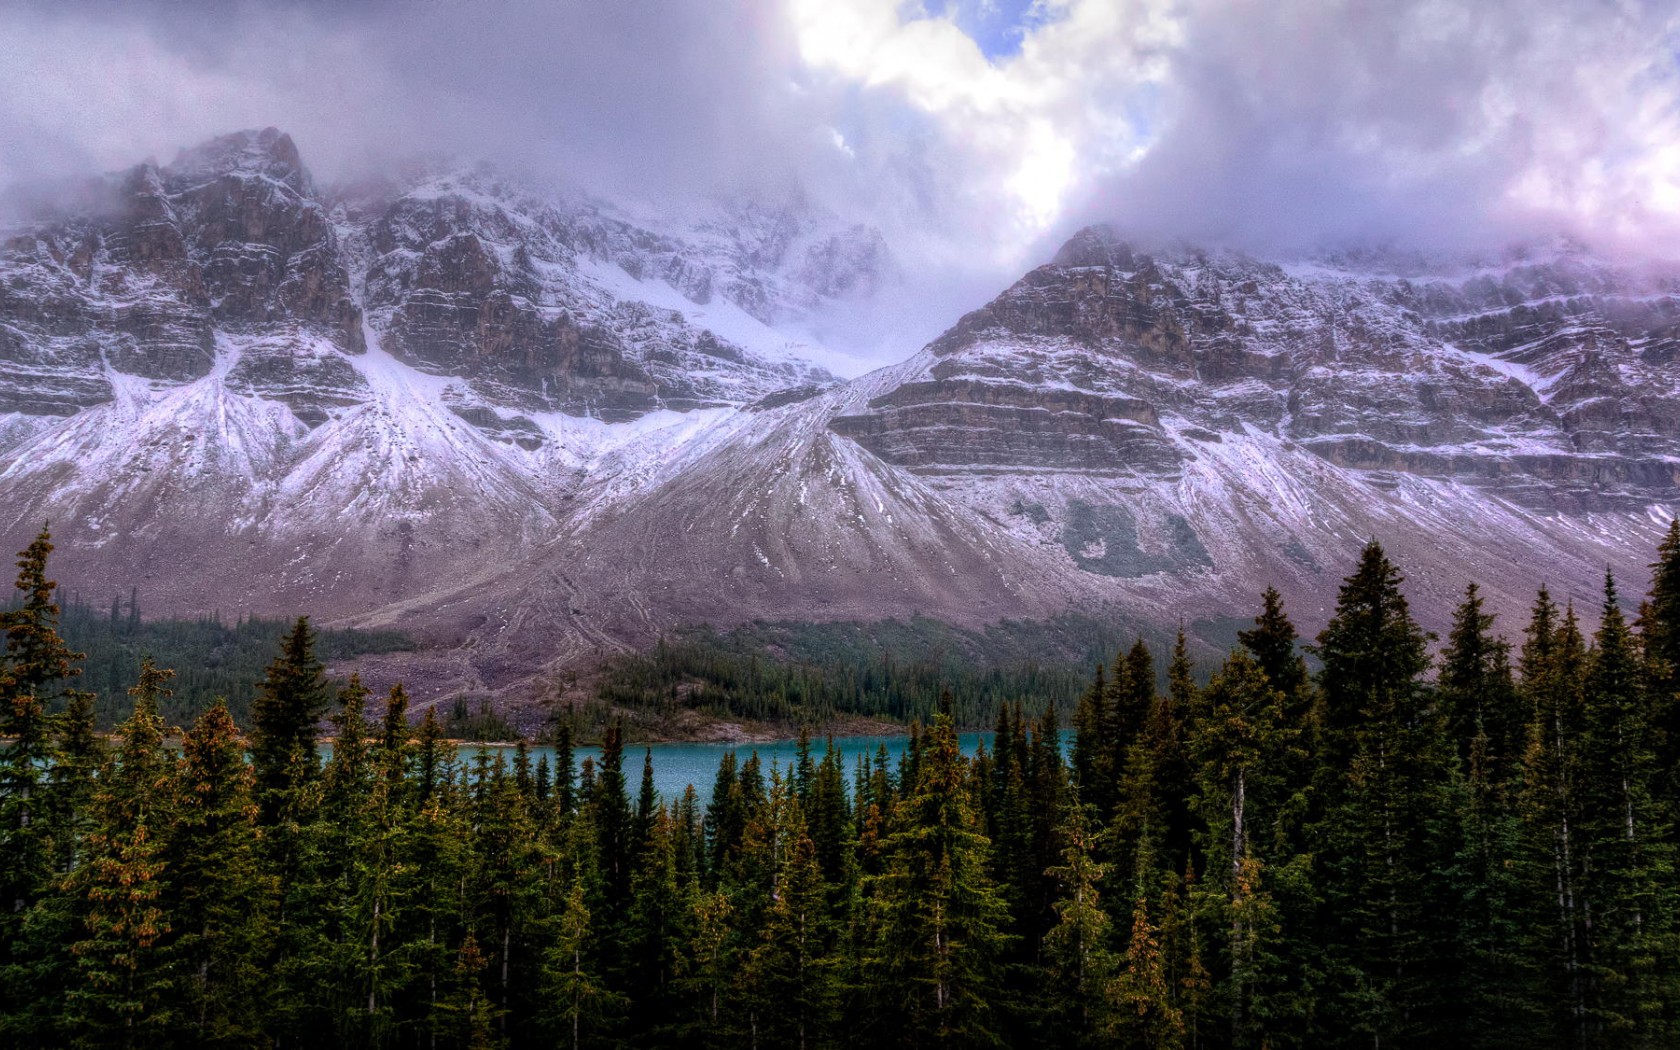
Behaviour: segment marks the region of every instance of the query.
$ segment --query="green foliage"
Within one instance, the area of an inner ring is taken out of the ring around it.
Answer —
[[[285,620],[243,617],[230,624],[214,616],[191,619],[141,619],[136,598],[125,597],[115,604],[115,613],[73,600],[63,604],[59,629],[70,648],[85,652],[77,685],[92,694],[97,727],[107,731],[125,718],[129,708],[127,692],[143,659],[150,657],[157,666],[177,669],[177,676],[160,711],[168,724],[186,726],[221,697],[238,726],[248,726],[252,699],[278,640],[292,624]],[[398,631],[326,630],[318,632],[317,647],[322,660],[331,663],[364,655],[413,649],[414,642]],[[1,615],[10,615],[24,608],[21,596],[10,601]]]
[[[755,667],[729,702],[824,711],[822,697],[886,697],[912,715],[941,680],[967,681],[967,701],[945,693],[894,766],[885,747],[850,770],[805,732],[786,768],[747,752],[722,758],[710,802],[658,796],[649,757],[627,772],[623,725],[605,723],[601,758],[575,765],[571,722],[558,724],[553,760],[484,749],[464,763],[434,710],[412,728],[404,690],[373,699],[357,678],[329,683],[308,621],[293,623],[263,674],[246,743],[228,702],[210,701],[171,749],[172,673],[141,660],[116,739],[96,737],[94,694],[71,689],[78,658],[62,637],[45,536],[24,553],[0,679],[9,734],[0,766],[0,1044],[23,1047],[983,1046],[1209,1048],[1498,1046],[1669,1047],[1680,1033],[1680,928],[1674,789],[1667,768],[1666,574],[1680,543],[1665,543],[1652,596],[1633,630],[1610,583],[1592,639],[1541,591],[1517,661],[1469,587],[1431,681],[1429,639],[1412,619],[1397,570],[1373,543],[1343,587],[1310,675],[1276,592],[1203,686],[1183,632],[1161,671],[1148,638],[1109,646],[1090,681],[1045,695],[933,655],[856,687],[885,642],[936,638],[929,624],[873,626],[874,635],[762,627],[711,670]],[[960,704],[996,720],[991,745],[970,758],[956,746]],[[1068,702],[1079,737],[1067,761],[1055,701]],[[336,744],[322,767],[315,738],[327,709]],[[981,638],[1013,661],[1017,628]],[[774,662],[753,654],[777,633]],[[110,625],[143,629],[119,607]]]
[[[724,634],[699,628],[662,641],[649,653],[626,657],[609,666],[599,692],[602,700],[655,722],[688,708],[717,716],[796,724],[818,724],[844,716],[878,717],[906,722],[931,719],[943,692],[951,693],[954,718],[960,727],[986,728],[1001,706],[1021,702],[1035,715],[1048,702],[1072,708],[1090,664],[1112,652],[1124,635],[1113,624],[1068,614],[1044,623],[1006,621],[976,633],[920,617],[863,624],[756,623]]]

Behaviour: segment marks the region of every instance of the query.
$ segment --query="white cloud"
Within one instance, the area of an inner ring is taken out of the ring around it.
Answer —
[[[992,61],[961,27],[992,9],[879,0],[561,0],[228,4],[56,4],[12,0],[0,9],[0,182],[126,164],[232,128],[273,124],[290,130],[318,174],[349,174],[365,159],[439,148],[487,158],[526,173],[566,175],[613,192],[679,196],[736,187],[783,192],[795,186],[885,232],[919,285],[901,331],[920,338],[1044,257],[1077,222],[1114,217],[1145,235],[1276,245],[1377,237],[1448,244],[1564,229],[1662,252],[1680,227],[1680,16],[1670,3],[1594,0],[1539,5],[1517,0],[1038,0],[1022,23],[1020,48]]]

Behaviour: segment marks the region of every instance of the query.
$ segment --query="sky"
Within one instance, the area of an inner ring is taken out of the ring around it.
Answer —
[[[639,200],[681,202],[720,194],[799,195],[882,230],[912,285],[924,329],[985,300],[1088,221],[1109,221],[1133,235],[1274,252],[1377,243],[1429,249],[1485,248],[1562,233],[1620,252],[1670,255],[1680,232],[1680,5],[1633,0],[595,0],[276,0],[272,2],[0,0],[0,185],[119,168],[235,128],[275,125],[290,132],[319,180],[346,179],[420,152],[484,159],[533,180],[556,179]]]

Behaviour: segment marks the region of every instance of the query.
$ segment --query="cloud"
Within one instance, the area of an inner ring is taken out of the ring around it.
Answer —
[[[1043,258],[1080,222],[1112,218],[1144,235],[1277,248],[1373,239],[1451,246],[1564,230],[1645,251],[1664,251],[1680,223],[1680,17],[1669,3],[1593,0],[1537,5],[1517,0],[800,0],[367,0],[363,2],[91,3],[0,0],[0,184],[119,167],[237,127],[276,125],[291,131],[317,175],[332,180],[423,151],[484,158],[531,178],[564,178],[613,195],[681,199],[725,191],[806,195],[884,232],[913,284],[900,301],[849,335],[897,355]]]
[[[1327,241],[1386,239],[1429,245],[1483,243],[1563,229],[1591,238],[1642,238],[1655,249],[1680,220],[1680,168],[1673,145],[1680,134],[1680,77],[1675,76],[1680,19],[1669,5],[1585,3],[1540,5],[1492,0],[1392,4],[1277,0],[1269,3],[1196,3],[1189,11],[1163,83],[1159,135],[1136,163],[1092,180],[1079,212],[1122,216],[1134,224],[1189,238],[1304,247]]]
[[[442,150],[532,169],[563,170],[584,181],[683,189],[747,179],[797,161],[812,126],[786,60],[790,47],[773,7],[734,0],[616,0],[612,3],[511,0],[490,4],[390,1],[337,6],[296,3],[187,5],[15,4],[0,10],[0,35],[11,42],[0,76],[0,179],[75,159],[114,167],[237,127],[279,125],[295,134],[313,165],[331,175],[348,173],[373,158]]]

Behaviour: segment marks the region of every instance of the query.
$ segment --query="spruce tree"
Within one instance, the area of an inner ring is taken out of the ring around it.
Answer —
[[[1429,698],[1422,677],[1428,666],[1427,636],[1413,619],[1400,587],[1402,576],[1373,541],[1339,592],[1335,614],[1318,639],[1320,700],[1317,787],[1323,802],[1317,833],[1326,859],[1328,931],[1336,951],[1347,953],[1335,963],[1347,979],[1337,1011],[1369,1038],[1385,1041],[1419,1039],[1434,1019],[1428,1009],[1440,989],[1433,970],[1444,945],[1428,875],[1440,863],[1446,757],[1441,736],[1428,716]]]
[[[1492,634],[1495,616],[1485,613],[1478,587],[1472,582],[1466,589],[1464,600],[1455,612],[1438,676],[1437,706],[1461,764],[1467,764],[1473,744],[1480,737],[1485,776],[1491,784],[1502,785],[1514,774],[1526,742],[1527,718],[1511,675],[1508,643]]]
[[[743,981],[756,1023],[752,1035],[770,1045],[805,1048],[831,1042],[835,1003],[832,984],[831,931],[824,883],[814,844],[806,831],[796,802],[783,808],[779,838],[785,842],[772,900],[757,945],[751,950],[743,968]]]
[[[945,702],[928,732],[916,774],[893,818],[893,828],[883,847],[885,866],[872,894],[874,934],[869,963],[875,1012],[871,1019],[906,1045],[939,1046],[989,1045],[998,1042],[999,1019],[993,1012],[999,997],[997,962],[1006,946],[1007,912],[987,872],[990,844],[981,832],[949,705]]]
[[[1519,803],[1530,858],[1536,873],[1534,896],[1552,902],[1543,930],[1539,980],[1544,998],[1554,1004],[1552,1029],[1574,1046],[1587,1041],[1588,929],[1587,871],[1580,781],[1585,728],[1582,704],[1587,651],[1572,606],[1562,618],[1545,588],[1540,589],[1520,656],[1521,690],[1533,711]]]
[[[1259,1046],[1268,1041],[1267,1021],[1279,1011],[1265,1001],[1277,977],[1269,968],[1276,914],[1266,887],[1269,853],[1275,844],[1254,832],[1276,821],[1280,774],[1289,768],[1286,756],[1294,741],[1284,713],[1284,699],[1257,661],[1242,649],[1232,654],[1203,694],[1190,743],[1198,774],[1194,804],[1204,829],[1201,851],[1208,876],[1200,882],[1200,893],[1209,900],[1215,934],[1224,946],[1226,982],[1223,997],[1232,1046]]]
[[[1129,931],[1117,967],[1118,971],[1106,991],[1107,1034],[1126,1046],[1155,1048],[1180,1045],[1186,1033],[1185,1017],[1172,977],[1172,968],[1163,941],[1163,906],[1156,876],[1160,870],[1154,857],[1146,850],[1137,860],[1138,877],[1134,886]]]
[[[1658,749],[1655,757],[1660,770],[1671,771],[1680,770],[1680,519],[1674,519],[1658,549],[1657,561],[1651,564],[1652,581],[1639,626],[1639,638],[1648,678],[1647,687],[1651,699],[1653,739]],[[1670,772],[1663,785],[1672,806],[1680,794],[1680,773]]]
[[[5,659],[0,661],[0,976],[18,960],[13,949],[20,945],[21,924],[28,909],[42,898],[53,872],[55,856],[64,854],[65,829],[54,825],[55,808],[46,784],[59,758],[56,736],[60,719],[49,714],[49,704],[59,697],[63,683],[80,673],[81,654],[71,651],[58,634],[60,611],[55,595],[57,584],[47,577],[47,562],[53,546],[45,528],[19,557],[16,587],[23,597],[19,608],[0,613],[6,637]],[[10,998],[0,990],[0,1004]]]
[[[262,1033],[258,991],[263,980],[264,930],[261,920],[267,914],[276,889],[260,869],[257,858],[252,780],[238,733],[225,701],[219,698],[195,722],[182,740],[182,763],[175,793],[177,820],[164,851],[170,882],[169,906],[175,938],[170,952],[177,975],[177,1042],[198,1047],[235,1047],[252,1045]]]
[[[1283,608],[1282,597],[1274,587],[1268,586],[1264,592],[1262,612],[1257,616],[1254,628],[1238,632],[1239,642],[1250,652],[1273,687],[1286,698],[1294,698],[1307,683],[1307,669],[1298,648],[1298,633]]]
[[[553,941],[545,951],[543,963],[544,1020],[555,1045],[577,1050],[594,1044],[609,1019],[622,1006],[623,998],[607,987],[597,971],[595,942],[598,935],[593,929],[582,880],[573,880],[562,903]]]
[[[251,705],[250,747],[261,824],[271,828],[285,821],[301,822],[305,815],[299,812],[301,790],[318,772],[318,756],[316,750],[317,722],[328,708],[330,693],[323,666],[314,654],[315,636],[307,617],[300,617],[282,642],[281,653],[272,661]]]
[[[164,684],[174,673],[156,668],[147,660],[134,690],[134,711],[118,730],[119,746],[100,778],[86,863],[71,875],[69,886],[82,908],[83,937],[68,947],[75,960],[75,975],[67,997],[67,1028],[85,1045],[140,1048],[159,1044],[171,1029],[177,999],[163,940],[173,928],[165,908],[170,890],[162,836],[173,822],[171,761],[163,746],[164,726],[158,708]]]
[[[631,896],[623,926],[625,946],[618,984],[636,1005],[632,1028],[643,1035],[656,1037],[676,1021],[675,996],[682,948],[688,940],[686,901],[679,884],[673,825],[668,813],[661,807],[655,813],[632,879]]]
[[[1095,840],[1087,814],[1076,793],[1070,792],[1063,815],[1060,838],[1065,843],[1060,864],[1046,871],[1059,888],[1054,907],[1057,922],[1044,937],[1044,958],[1048,973],[1045,1043],[1057,1045],[1090,1045],[1096,1043],[1099,1033],[1110,1028],[1113,1022],[1107,1007],[1107,995],[1118,965],[1110,947],[1111,923],[1099,891],[1108,871],[1095,857]]]
[[[1656,800],[1653,740],[1635,645],[1620,608],[1613,579],[1607,573],[1604,602],[1584,685],[1584,746],[1581,766],[1582,836],[1590,870],[1587,894],[1592,920],[1587,942],[1593,980],[1588,1001],[1589,1030],[1633,1034],[1614,1037],[1637,1045],[1660,1045],[1674,1035],[1676,993],[1675,872],[1670,820]]]

